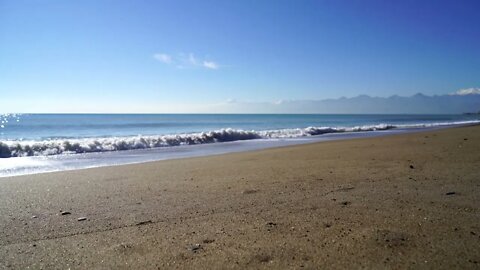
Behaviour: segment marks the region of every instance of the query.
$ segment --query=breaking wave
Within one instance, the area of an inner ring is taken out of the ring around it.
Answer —
[[[394,125],[384,124],[353,127],[313,127],[290,129],[286,129],[259,131],[249,131],[232,129],[231,128],[213,131],[197,133],[154,136],[109,137],[105,138],[63,139],[56,139],[40,141],[8,141],[0,142],[0,158],[31,156],[46,156],[51,155],[85,153],[143,149],[184,145],[191,145],[244,140],[263,139],[295,138],[332,133],[352,132],[386,130],[397,128],[416,128],[466,124],[478,124],[480,121],[476,121],[451,122],[424,124],[402,125]]]

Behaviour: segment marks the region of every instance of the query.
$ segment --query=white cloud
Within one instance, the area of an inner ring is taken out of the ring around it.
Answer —
[[[467,88],[465,89],[461,89],[455,92],[450,94],[451,95],[467,95],[476,94],[480,94],[480,88]]]
[[[219,68],[218,64],[212,61],[203,61],[203,65],[205,68],[212,69],[217,69]]]
[[[163,63],[168,64],[175,64],[176,67],[180,69],[197,68],[202,68],[216,70],[220,68],[220,66],[217,62],[209,60],[198,58],[192,53],[187,54],[183,53],[178,53],[176,57],[175,56],[171,56],[167,54],[161,53],[156,53],[153,57],[157,60]]]
[[[188,57],[188,61],[191,65],[196,66],[198,65],[198,63],[193,53],[190,53]]]
[[[171,64],[172,62],[172,58],[171,56],[167,54],[157,53],[158,54],[154,54],[154,58],[159,61],[167,64]]]

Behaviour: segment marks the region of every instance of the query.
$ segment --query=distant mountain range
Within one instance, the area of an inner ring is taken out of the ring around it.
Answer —
[[[390,97],[373,97],[366,95],[361,95],[356,97],[348,98],[343,97],[338,99],[312,100],[293,100],[281,101],[273,103],[230,102],[227,110],[232,112],[241,111],[249,111],[263,113],[331,113],[356,114],[360,113],[371,114],[375,113],[396,114],[451,114],[476,113],[480,111],[480,94],[475,92],[471,93],[457,93],[454,94],[429,96],[419,93],[409,97],[403,97],[395,95]]]
[[[297,108],[300,107],[307,111],[323,113],[398,113],[441,114],[439,113],[454,114],[476,112],[480,111],[480,94],[454,95],[427,96],[420,93],[409,97],[393,96],[385,98],[381,97],[372,97],[365,95],[361,95],[356,97],[350,98],[330,99],[317,101],[300,101],[282,102],[285,107],[293,106]]]

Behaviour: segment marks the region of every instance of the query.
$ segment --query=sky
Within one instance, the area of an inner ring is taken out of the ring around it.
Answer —
[[[215,112],[216,105],[240,102],[262,103],[289,100],[315,100],[365,95],[385,97],[393,95],[409,96],[420,92],[427,95],[442,95],[464,89],[480,87],[480,24],[478,18],[480,1],[352,0],[338,1],[248,0],[188,1],[56,0],[0,0],[0,113],[17,112]]]

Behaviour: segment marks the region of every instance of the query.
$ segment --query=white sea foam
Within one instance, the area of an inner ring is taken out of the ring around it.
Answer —
[[[67,154],[114,151],[165,147],[183,145],[190,145],[244,140],[261,139],[295,138],[332,133],[370,131],[387,130],[395,128],[419,128],[454,125],[479,124],[480,120],[474,120],[470,121],[432,123],[424,124],[393,125],[387,124],[371,125],[352,127],[313,127],[290,129],[286,129],[259,131],[250,131],[231,129],[225,129],[207,132],[156,136],[106,137],[108,138],[63,139],[39,141],[6,141],[0,142],[0,158],[35,156],[45,156],[63,154]]]

